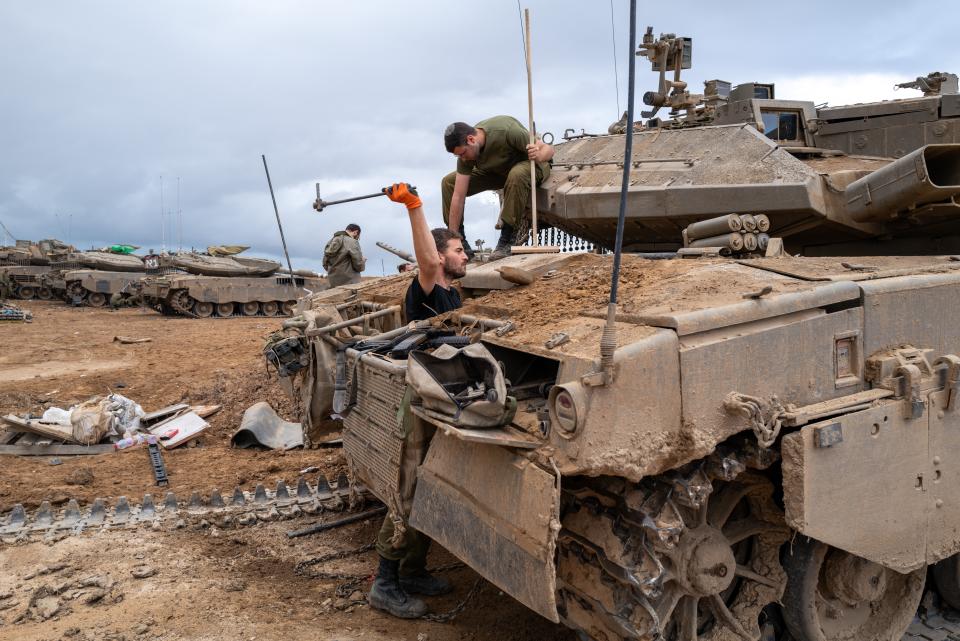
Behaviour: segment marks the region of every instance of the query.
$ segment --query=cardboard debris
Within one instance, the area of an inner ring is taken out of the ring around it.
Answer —
[[[175,416],[149,428],[149,433],[158,437],[159,444],[165,449],[172,449],[194,439],[209,427],[209,424],[192,410],[183,414]]]
[[[72,428],[56,423],[44,423],[37,419],[23,419],[14,415],[6,415],[1,418],[5,423],[16,431],[36,434],[40,436],[68,443],[77,443],[78,441],[74,438]]]

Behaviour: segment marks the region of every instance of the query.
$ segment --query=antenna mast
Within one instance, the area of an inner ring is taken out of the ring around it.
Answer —
[[[162,175],[160,175],[160,192],[161,208],[160,212],[161,216],[161,253],[166,253],[165,247],[166,231],[165,229],[164,214],[163,181]]]
[[[177,219],[178,241],[178,253],[182,252],[182,210],[180,206],[180,178],[178,175],[177,180]]]

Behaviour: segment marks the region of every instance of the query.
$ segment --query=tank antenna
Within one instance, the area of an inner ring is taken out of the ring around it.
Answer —
[[[160,212],[161,216],[161,253],[166,253],[165,244],[166,232],[165,228],[164,213],[163,182],[163,178],[160,174],[160,194],[161,208]]]
[[[277,206],[265,155],[262,154],[262,159],[274,209],[283,247],[284,253],[287,261],[289,273],[290,273],[291,281],[295,278],[290,260]]]
[[[615,80],[616,100],[616,116],[618,121],[621,116],[619,105],[619,83],[616,50],[616,35],[614,17],[614,13],[613,0],[610,0],[611,30],[612,51]]]
[[[604,384],[612,383],[614,375],[614,355],[617,345],[617,335],[615,323],[618,295],[618,286],[621,263],[626,207],[632,161],[635,79],[636,17],[636,0],[630,0],[630,52],[628,78],[628,94],[625,147],[621,191],[614,254],[614,260],[606,323],[601,336],[600,353],[600,364]]]

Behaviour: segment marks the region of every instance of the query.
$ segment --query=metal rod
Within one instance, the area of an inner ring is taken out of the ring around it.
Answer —
[[[635,87],[636,11],[636,0],[630,0],[630,31],[629,42],[630,50],[628,80],[628,95],[624,163],[614,253],[614,261],[606,324],[602,333],[600,349],[601,355],[601,366],[606,383],[612,382],[614,370],[614,355],[617,345],[615,321],[617,306],[619,277],[621,265],[626,206],[629,186],[633,139],[633,127]]]
[[[387,510],[386,506],[380,506],[380,507],[332,521],[317,524],[297,530],[289,531],[285,534],[290,538],[294,538],[318,533],[373,518],[385,514]]]
[[[306,336],[310,337],[330,333],[344,328],[363,325],[367,321],[377,318],[390,315],[400,310],[400,306],[392,306],[381,310],[362,315],[358,317],[311,330],[306,331]]]
[[[268,184],[281,238],[284,253],[288,264],[288,269],[293,277],[293,270],[286,244],[281,222],[269,172],[265,155],[262,154],[262,160],[268,182]]]
[[[366,195],[348,198],[332,201],[317,200],[321,205],[320,209],[330,205],[345,203],[387,195],[383,191]]]
[[[529,9],[524,9],[525,24],[526,60],[528,99],[529,131],[531,145],[535,144],[536,140],[535,125],[533,110],[532,83],[532,68],[531,53],[532,45],[530,31],[530,14]],[[539,243],[538,236],[536,190],[536,164],[535,160],[530,160],[531,186],[531,202],[532,206],[531,213],[532,246],[537,247]]]

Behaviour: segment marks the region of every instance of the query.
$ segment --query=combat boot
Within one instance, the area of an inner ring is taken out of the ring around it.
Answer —
[[[449,593],[453,590],[451,583],[444,578],[433,575],[423,569],[410,574],[400,576],[399,582],[402,589],[409,594],[418,594],[428,596],[437,596]]]
[[[388,613],[399,618],[410,619],[419,618],[427,612],[426,604],[421,600],[408,595],[401,586],[399,576],[399,561],[390,561],[380,556],[380,563],[377,575],[368,596],[368,602],[371,607]]]
[[[489,260],[494,261],[510,256],[512,252],[511,248],[513,244],[515,231],[513,226],[503,222],[500,232],[500,237],[494,250],[491,254]]]

